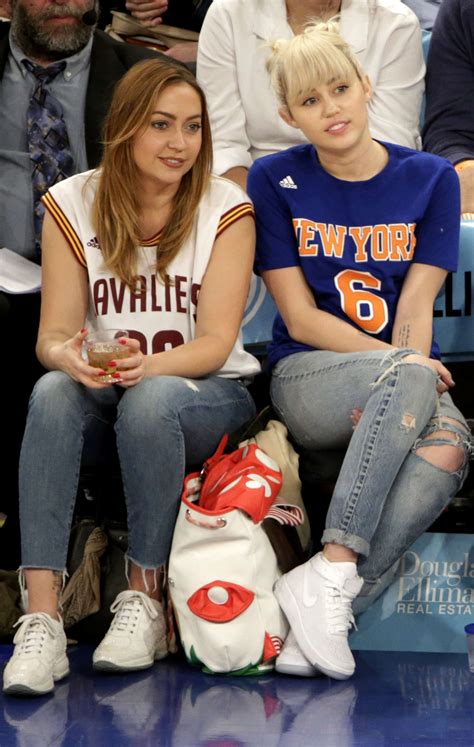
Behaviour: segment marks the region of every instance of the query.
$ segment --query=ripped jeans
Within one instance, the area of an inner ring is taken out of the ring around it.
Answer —
[[[359,571],[368,584],[375,583],[433,522],[458,491],[467,473],[469,446],[469,429],[463,417],[446,392],[439,398],[436,391],[436,374],[429,367],[414,363],[399,363],[412,350],[374,350],[355,353],[316,351],[297,353],[280,360],[273,370],[271,393],[273,404],[297,443],[306,449],[347,449],[328,512],[322,542],[341,544],[360,554]],[[463,453],[458,471],[450,472],[431,463],[420,455],[423,446],[459,446]],[[364,411],[354,432],[350,417],[355,407]],[[445,432],[436,439],[436,430]]]
[[[100,390],[88,388],[55,370],[40,378],[32,393],[20,461],[20,513],[22,544],[22,568],[42,568],[59,571],[65,570],[71,523],[76,497],[84,442],[92,424],[112,425],[115,429],[117,447],[126,499],[129,530],[128,558],[143,568],[156,568],[167,561],[186,468],[199,465],[214,452],[223,434],[237,429],[255,414],[255,407],[251,396],[244,385],[237,380],[214,376],[201,379],[161,376],[145,379],[127,390],[115,386]],[[101,443],[93,445],[100,452]]]

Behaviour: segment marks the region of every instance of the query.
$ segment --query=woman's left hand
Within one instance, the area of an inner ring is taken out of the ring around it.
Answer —
[[[128,357],[114,361],[116,364],[116,373],[111,375],[116,379],[116,384],[125,388],[129,388],[139,383],[146,376],[146,356],[141,352],[139,342],[132,338],[124,337],[123,339],[130,350],[130,354]]]

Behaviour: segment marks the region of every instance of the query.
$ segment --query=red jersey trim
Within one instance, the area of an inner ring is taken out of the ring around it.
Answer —
[[[232,208],[222,215],[217,228],[216,237],[217,238],[231,225],[244,217],[248,216],[255,217],[253,207],[251,203],[242,203]]]
[[[75,255],[80,264],[87,269],[87,265],[84,248],[77,234],[69,221],[50,193],[48,191],[41,199],[43,203],[52,216]]]

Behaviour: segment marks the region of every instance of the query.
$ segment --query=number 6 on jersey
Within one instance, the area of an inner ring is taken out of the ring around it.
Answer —
[[[361,272],[347,269],[335,276],[334,281],[340,296],[341,305],[343,312],[369,334],[377,334],[381,332],[388,322],[388,308],[385,300],[365,289],[369,288],[380,290],[382,282],[367,272]]]

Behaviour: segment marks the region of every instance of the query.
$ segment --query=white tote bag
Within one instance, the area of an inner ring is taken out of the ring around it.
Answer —
[[[244,507],[258,504],[262,496],[268,508],[275,500],[281,485],[281,474],[278,465],[254,444],[222,456],[222,450],[206,463],[204,479],[197,473],[186,478],[182,499],[173,539],[169,567],[169,588],[184,650],[189,661],[210,673],[256,674],[271,669],[288,631],[286,620],[273,593],[274,584],[281,575],[275,554],[261,523],[268,509],[257,510],[253,519]],[[213,503],[222,506],[229,495],[230,508],[208,510],[198,505],[205,492],[213,494]],[[244,509],[232,507],[232,503],[242,505]]]

